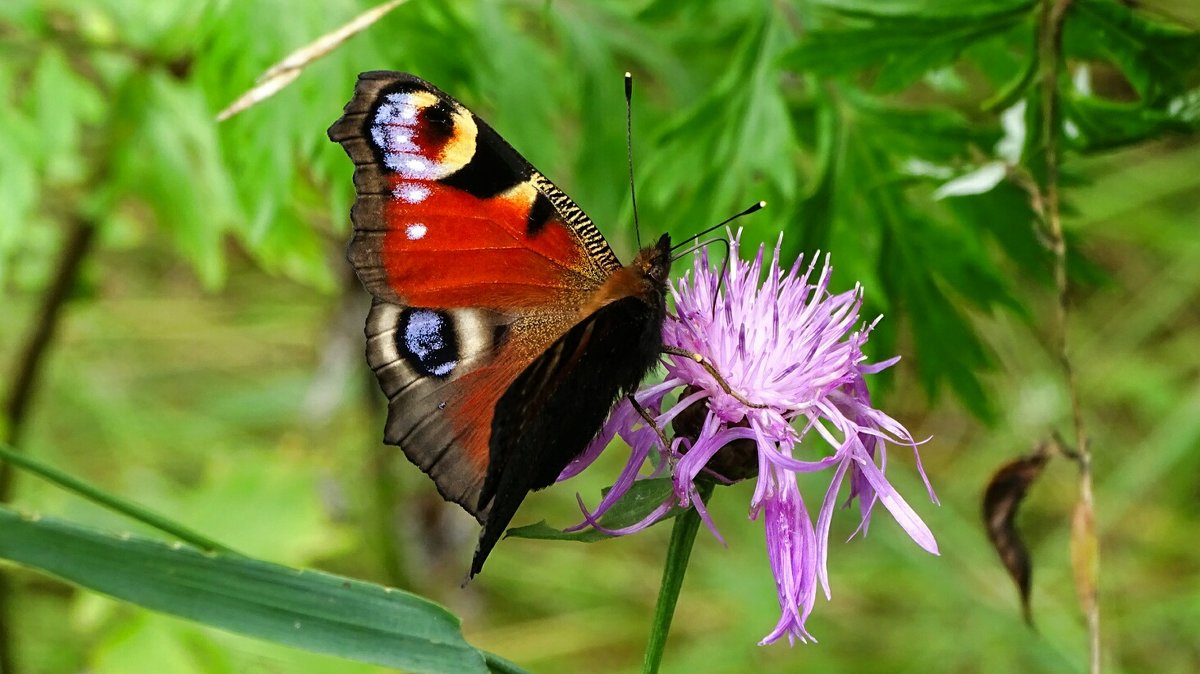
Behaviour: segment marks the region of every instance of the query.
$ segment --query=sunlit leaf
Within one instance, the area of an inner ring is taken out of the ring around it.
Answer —
[[[978,168],[955,178],[939,187],[933,194],[933,199],[942,199],[947,197],[979,194],[987,192],[994,188],[1005,178],[1007,171],[1005,165],[999,162],[990,162]]]

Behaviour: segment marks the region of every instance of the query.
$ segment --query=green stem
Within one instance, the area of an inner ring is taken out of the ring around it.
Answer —
[[[202,549],[215,552],[236,553],[227,547],[140,506],[123,500],[56,469],[42,464],[14,450],[8,445],[0,443],[0,458],[17,467],[39,476],[63,488],[109,509],[171,535],[180,540]]]
[[[695,509],[691,508],[675,518],[654,617],[643,663],[642,674],[656,674],[659,670],[675,609],[701,518]],[[697,487],[701,500],[707,502],[712,493],[714,484],[702,481]]]

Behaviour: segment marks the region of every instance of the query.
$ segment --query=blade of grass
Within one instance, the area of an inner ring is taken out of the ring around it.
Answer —
[[[114,535],[49,518],[22,516],[8,509],[0,509],[0,557],[47,573],[114,598],[232,632],[312,651],[419,673],[486,673],[485,656],[466,642],[461,633],[459,619],[438,604],[403,591],[322,572],[290,568],[236,555],[204,552],[189,546],[124,535]],[[514,665],[489,654],[494,670],[515,673],[522,671]]]

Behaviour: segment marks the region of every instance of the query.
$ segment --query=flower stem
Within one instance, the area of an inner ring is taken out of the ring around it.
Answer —
[[[657,674],[661,662],[677,602],[695,539],[701,520],[699,513],[693,507],[678,516],[675,520],[665,562],[661,584],[650,634],[645,653],[642,674]],[[696,484],[702,501],[707,502],[715,486],[710,482],[703,481]]]

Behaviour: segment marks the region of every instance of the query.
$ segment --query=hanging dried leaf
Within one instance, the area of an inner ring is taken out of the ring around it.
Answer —
[[[1031,566],[1028,551],[1015,525],[1016,514],[1029,487],[1040,475],[1049,457],[1048,446],[1044,442],[1033,453],[1006,464],[996,471],[986,489],[983,500],[983,517],[988,536],[1020,594],[1023,615],[1027,623],[1032,624],[1030,605]]]
[[[390,0],[362,13],[349,22],[289,54],[282,60],[269,68],[259,79],[257,84],[216,115],[217,122],[222,122],[272,96],[295,80],[308,65],[326,55],[347,40],[375,23],[407,0]]]
[[[1074,511],[1072,523],[1071,546],[1071,556],[1076,589],[1084,616],[1091,616],[1096,609],[1097,593],[1098,542],[1095,534],[1093,508],[1090,498],[1080,500]]]

